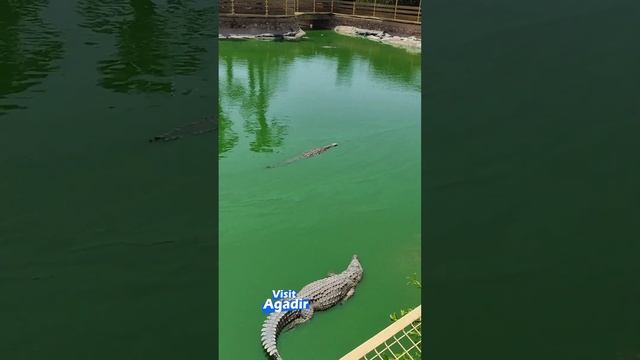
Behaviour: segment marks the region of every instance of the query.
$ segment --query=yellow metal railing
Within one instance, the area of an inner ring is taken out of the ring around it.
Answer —
[[[383,330],[344,356],[339,360],[416,360],[421,359],[421,306],[419,306],[407,314],[399,319]]]

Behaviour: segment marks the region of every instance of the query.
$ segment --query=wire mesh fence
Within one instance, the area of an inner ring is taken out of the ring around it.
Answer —
[[[375,1],[344,1],[334,0],[334,13],[357,16],[372,17],[374,18],[400,20],[421,23],[421,6],[417,6],[401,5],[401,3],[397,2],[389,4]]]
[[[355,1],[341,0],[219,0],[219,14],[244,15],[262,15],[266,16],[287,15],[294,15],[298,13],[330,13],[384,19],[421,23],[422,10],[421,1],[409,0],[359,0]]]
[[[341,360],[421,360],[421,305],[414,309],[368,340],[340,359]]]

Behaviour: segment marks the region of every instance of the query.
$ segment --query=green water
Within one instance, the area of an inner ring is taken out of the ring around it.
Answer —
[[[515,359],[628,360],[640,358],[640,288],[638,282],[640,250],[638,231],[640,212],[638,137],[640,130],[640,48],[638,44],[640,3],[634,0],[534,1],[493,0],[478,2],[426,2],[424,47],[429,54],[424,76],[429,85],[425,90],[424,168],[424,247],[426,356],[431,359]]]
[[[216,113],[216,71],[215,14],[209,1],[80,0],[74,1],[5,1],[0,1],[0,340],[0,359],[213,359],[216,355],[216,208],[216,163],[215,135],[189,136],[173,143],[148,143],[150,137]]]
[[[220,359],[258,359],[264,357],[260,344],[260,330],[264,317],[260,308],[273,289],[297,289],[332,272],[343,271],[353,254],[359,255],[366,274],[355,295],[344,305],[315,315],[311,322],[282,335],[278,346],[283,357],[293,359],[337,359],[389,324],[388,313],[421,303],[419,291],[406,285],[406,275],[420,271],[420,172],[421,56],[365,40],[339,36],[326,30],[308,33],[309,38],[299,43],[279,42],[219,42],[220,111],[220,242]],[[273,169],[265,167],[296,156],[304,151],[336,141],[340,146],[318,156]]]

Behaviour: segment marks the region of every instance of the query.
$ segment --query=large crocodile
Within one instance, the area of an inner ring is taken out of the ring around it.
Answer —
[[[331,274],[327,277],[313,282],[302,288],[297,294],[294,299],[309,300],[309,309],[285,311],[271,313],[264,322],[261,333],[261,338],[263,347],[269,356],[275,360],[283,360],[277,349],[277,338],[280,333],[303,323],[311,319],[315,311],[325,310],[344,302],[354,294],[355,288],[362,278],[363,274],[363,269],[355,254],[346,270],[339,274]]]
[[[332,143],[327,145],[312,149],[298,156],[277,164],[273,165],[267,166],[267,168],[272,168],[287,165],[291,163],[301,159],[313,157],[318,155],[334,147],[339,145],[336,143]]]

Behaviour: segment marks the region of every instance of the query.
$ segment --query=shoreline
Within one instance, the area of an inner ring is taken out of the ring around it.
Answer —
[[[364,29],[352,26],[335,26],[332,30],[337,33],[342,35],[366,39],[388,45],[404,49],[412,53],[421,53],[421,38],[414,36],[404,36],[392,35],[382,30],[376,30]],[[235,32],[227,30],[221,31],[218,37],[219,40],[236,41],[251,40],[274,41],[299,41],[305,37],[306,32],[300,28],[296,30],[281,32],[273,32],[243,31]]]
[[[409,52],[418,54],[422,52],[422,43],[420,38],[415,36],[404,36],[392,35],[382,30],[374,30],[364,29],[353,26],[340,26],[333,27],[332,31],[338,34],[348,36],[361,38],[404,49]],[[220,32],[218,36],[219,40],[235,41],[250,40],[275,41],[298,41],[305,37],[307,33],[299,27],[297,30],[282,32],[246,32],[240,31],[236,33],[229,31]]]
[[[363,29],[352,26],[336,26],[333,30],[337,33],[342,35],[367,39],[373,41],[401,48],[413,53],[421,53],[421,39],[414,36],[401,36],[393,35],[381,30],[375,30]]]
[[[301,29],[297,29],[299,30],[284,32],[276,33],[270,33],[268,32],[255,34],[245,33],[234,33],[236,34],[230,32],[226,34],[220,33],[218,38],[221,40],[262,40],[271,41],[280,40],[291,41],[295,41],[299,40],[307,34]]]

